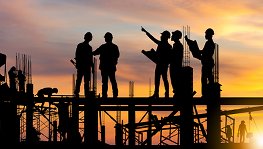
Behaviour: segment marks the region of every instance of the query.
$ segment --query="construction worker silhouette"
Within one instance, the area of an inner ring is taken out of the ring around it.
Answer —
[[[202,68],[201,72],[202,72],[201,76],[201,80],[202,88],[201,86],[202,92],[202,97],[207,96],[208,92],[208,88],[209,84],[213,84],[214,82],[213,69],[214,65],[214,61],[213,56],[215,48],[215,44],[213,40],[214,31],[210,28],[208,28],[205,32],[205,39],[207,40],[202,50],[199,50],[198,46],[196,41],[193,41],[187,38],[189,37],[185,36],[185,38],[194,57],[200,60],[201,60]]]
[[[45,87],[47,88],[43,88],[38,91],[36,95],[39,97],[41,97],[41,98],[45,96],[43,95],[47,95],[49,99],[51,97],[53,93],[58,93],[58,89],[57,88]]]
[[[201,50],[201,55],[202,55],[201,59],[202,67],[202,74],[201,78],[202,88],[202,95],[206,95],[207,94],[207,90],[208,84],[213,84],[214,82],[213,69],[214,65],[214,61],[213,56],[215,48],[215,44],[212,38],[214,34],[214,33],[213,29],[209,28],[205,31],[205,39],[207,40],[204,46],[203,50]]]
[[[91,68],[93,71],[93,61],[92,48],[89,43],[92,39],[92,34],[89,32],[87,32],[84,36],[84,42],[79,43],[77,46],[75,54],[76,65],[77,73],[76,85],[75,88],[74,93],[76,97],[79,97],[80,87],[82,80],[83,76],[84,78],[84,93],[87,98],[90,86],[89,87],[89,83],[91,79]]]
[[[226,129],[226,137],[228,141],[229,144],[231,141],[232,134],[232,130],[229,124],[228,126],[227,124]]]
[[[19,92],[25,92],[25,85],[26,77],[23,73],[22,70],[18,70],[18,75],[17,75],[19,83]]]
[[[240,137],[240,143],[244,143],[245,141],[245,136],[247,132],[247,128],[246,127],[245,122],[246,121],[242,120],[238,128],[238,137]]]
[[[41,98],[44,98],[46,94],[48,97],[48,98],[52,98],[51,97],[53,93],[58,93],[58,89],[57,88],[45,87],[47,88],[43,88],[38,91],[36,95]],[[44,102],[46,102],[44,101],[42,102],[41,103],[40,110],[43,111]]]
[[[177,30],[173,32],[172,31],[172,35],[171,40],[175,42],[174,43],[170,54],[170,73],[171,83],[173,88],[174,98],[178,95],[178,89],[180,88],[180,84],[177,82],[180,81],[181,72],[183,59],[183,46],[180,40],[182,36],[182,35],[181,31]]]
[[[108,32],[104,35],[105,41],[106,43],[103,44],[93,52],[93,55],[100,55],[100,60],[99,69],[101,70],[102,84],[102,98],[106,98],[108,97],[107,93],[108,89],[108,79],[109,77],[112,86],[113,96],[113,98],[117,98],[118,96],[118,88],[115,74],[117,69],[116,68],[120,54],[118,46],[112,42],[113,38],[113,35],[109,32]]]
[[[153,42],[157,44],[156,53],[157,61],[156,59],[155,76],[155,89],[154,94],[150,97],[153,98],[159,98],[159,91],[160,81],[160,77],[162,77],[164,83],[165,91],[165,98],[168,98],[169,96],[169,83],[167,78],[167,74],[169,62],[169,54],[172,48],[172,47],[168,42],[169,37],[170,39],[170,32],[166,30],[161,33],[161,40],[158,40],[154,37],[147,31],[142,27],[141,26],[141,31],[146,33],[146,34]]]
[[[15,66],[12,66],[8,72],[9,78],[9,85],[11,92],[16,92],[17,91],[16,84],[17,75],[16,71],[17,71]]]

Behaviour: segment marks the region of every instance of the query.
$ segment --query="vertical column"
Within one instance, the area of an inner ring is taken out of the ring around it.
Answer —
[[[74,137],[73,139],[74,134],[80,133],[79,132],[79,104],[77,100],[79,99],[75,100],[73,100],[72,103],[72,115],[70,119],[69,126],[70,126],[68,131],[71,132],[67,135],[67,139],[70,141],[73,141]]]
[[[105,125],[105,115],[103,111],[99,111],[99,114],[100,118],[99,116],[100,120],[101,132],[101,143],[104,144],[106,143],[106,139],[104,138],[106,138]]]
[[[181,108],[180,113],[181,120],[180,127],[180,144],[182,147],[183,148],[193,148],[194,137],[193,118],[193,70],[192,68],[187,66],[188,67],[183,67],[180,73],[181,73],[179,76],[180,78],[178,83],[180,84],[180,89],[178,97],[179,103]]]
[[[33,95],[34,97],[33,92],[33,84],[27,84],[27,99],[28,97],[27,101],[26,114],[26,140],[28,143],[32,143],[34,139],[33,133],[34,129],[33,124],[33,108],[34,106]]]
[[[8,102],[2,101],[0,103],[0,142],[3,146],[3,144],[7,144],[11,145],[19,142],[19,127],[20,129],[19,120],[17,113],[16,104],[12,102]]]
[[[135,146],[135,105],[133,104],[129,104],[128,118],[129,124],[129,145],[131,146]]]
[[[87,101],[85,105],[84,118],[84,142],[88,144],[95,145],[98,143],[98,106],[97,104],[94,96],[93,96],[88,99],[86,98]]]
[[[207,115],[208,113],[207,122],[207,142],[209,147],[212,147],[216,149],[219,149],[220,147],[221,140],[220,142],[221,136],[221,129],[220,110],[220,87],[221,85],[217,83],[213,83],[215,84],[210,84],[208,87],[208,96],[206,100],[207,100]],[[217,148],[215,148],[216,146]]]
[[[89,108],[88,103],[89,105],[88,101],[85,101],[84,108],[84,142],[87,143],[92,144],[90,141],[92,140],[89,140],[90,134],[89,135],[90,131],[89,133],[90,129],[89,131],[90,128],[88,128],[89,126],[88,122],[89,123],[90,123],[89,118],[89,116],[88,111],[89,113],[88,108]]]
[[[118,147],[119,146],[123,145],[123,139],[122,135],[123,137],[122,125],[120,123],[116,123],[115,128],[115,143]]]
[[[48,141],[51,142],[52,140],[52,127],[51,122],[52,124],[51,119],[51,106],[50,101],[48,101],[48,114],[49,112],[48,117],[49,120],[48,125],[49,134],[48,137]],[[50,100],[52,99],[48,98],[48,100]]]
[[[102,125],[101,128],[101,141],[104,145],[106,143],[105,138],[105,125]]]
[[[148,114],[148,120],[149,124],[147,134],[147,145],[150,146],[152,145],[152,134],[151,136],[152,130],[152,119],[151,118],[152,114],[151,105],[149,105]]]
[[[53,141],[56,142],[57,142],[57,121],[53,121]]]

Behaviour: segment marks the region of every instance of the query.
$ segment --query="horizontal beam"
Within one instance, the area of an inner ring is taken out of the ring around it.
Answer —
[[[55,97],[47,98],[42,98],[34,97],[33,101],[36,103],[49,102],[57,102],[61,101],[66,102],[75,102],[80,105],[87,103],[91,100],[95,100],[98,105],[128,105],[132,104],[137,105],[174,105],[178,103],[178,101],[183,100],[187,100],[185,99],[180,99],[166,98],[152,99],[148,97],[136,97],[132,98],[126,97],[120,97],[116,99],[112,98],[109,98],[105,99],[99,98],[91,99],[82,97],[77,99],[72,96],[53,96]],[[263,105],[263,97],[222,97],[219,99],[221,105]],[[214,100],[212,99],[205,99],[198,97],[194,97],[192,102],[196,105],[207,105],[207,101],[210,100]],[[19,98],[20,99],[14,100],[19,104],[23,104],[21,105],[27,104],[27,100]]]
[[[256,106],[258,107],[253,107],[245,108],[237,109],[222,111],[221,110],[220,115],[226,115],[237,114],[251,112],[257,111],[261,111],[263,110],[263,106]],[[194,118],[205,118],[207,117],[207,113],[203,113],[205,114],[194,115]]]
[[[98,107],[98,111],[151,111],[149,110],[154,111],[173,111],[175,108],[172,106],[143,106],[139,105],[141,106],[135,106],[132,108],[131,108],[127,106],[100,106]],[[84,111],[85,110],[84,106],[80,106],[79,109],[80,111]]]

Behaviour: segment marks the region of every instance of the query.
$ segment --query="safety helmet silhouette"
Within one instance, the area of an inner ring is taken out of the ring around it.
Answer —
[[[182,32],[178,30],[175,31],[171,33],[174,35],[175,35],[180,38],[182,37]]]
[[[91,32],[88,32],[84,35],[84,39],[87,39],[92,37],[92,36]]]
[[[58,93],[58,89],[57,88],[53,88],[52,90],[54,93]]]
[[[104,37],[107,38],[112,38],[114,36],[109,32],[107,32]]]
[[[205,33],[210,35],[214,35],[214,30],[210,28],[208,28],[205,32]]]
[[[170,38],[170,32],[166,30],[161,33],[164,37]]]

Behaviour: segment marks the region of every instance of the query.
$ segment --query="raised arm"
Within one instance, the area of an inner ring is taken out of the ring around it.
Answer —
[[[94,56],[95,55],[99,55],[101,52],[101,48],[102,50],[101,46],[92,52]]]
[[[146,33],[146,34],[151,40],[157,44],[159,44],[160,41],[158,40],[154,37],[147,31],[142,27],[141,26],[141,31]]]

